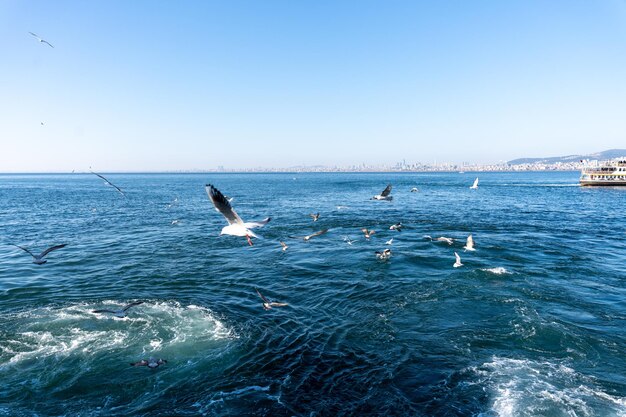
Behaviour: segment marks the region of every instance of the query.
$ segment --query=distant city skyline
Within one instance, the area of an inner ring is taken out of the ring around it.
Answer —
[[[181,171],[309,166],[390,165],[399,162],[492,164],[517,158],[590,153],[612,148],[623,148],[626,143],[626,2],[615,0],[591,2],[471,2],[455,1],[442,3],[350,1],[342,2],[133,2],[26,2],[10,0],[0,3],[0,28],[2,96],[0,103],[0,172],[80,172],[92,169],[105,172]],[[29,31],[51,43],[53,48],[36,40]]]

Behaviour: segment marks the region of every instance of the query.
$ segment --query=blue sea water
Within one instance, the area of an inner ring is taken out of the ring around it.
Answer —
[[[399,174],[112,174],[106,176],[128,194],[125,198],[93,175],[0,175],[0,416],[239,416],[243,415],[300,416],[382,415],[397,416],[626,416],[626,188],[582,188],[577,185],[578,172],[550,173],[480,173],[479,189],[468,189],[477,174],[439,173]],[[203,189],[210,182],[228,196],[244,221],[272,217],[250,247],[244,238],[219,235],[225,219],[214,210]],[[37,252],[60,242],[69,245],[48,255],[46,265],[34,265],[29,255],[10,244],[23,245]],[[91,313],[95,308],[117,308],[134,300],[144,300],[124,318]],[[289,306],[265,311],[254,289]],[[152,356],[169,362],[154,370],[128,364]],[[393,202],[370,200],[389,183],[393,184]],[[296,238],[324,228],[330,232],[306,242]],[[391,260],[377,261],[374,251],[392,248]],[[431,242],[424,235],[453,237],[456,243]],[[470,232],[475,239],[475,252],[462,249]],[[365,227],[378,232],[367,241],[360,230]],[[463,267],[453,268],[455,251],[461,255]],[[400,233],[388,229],[397,221],[406,226]],[[316,223],[308,216],[315,211],[322,214]],[[283,252],[278,241],[285,241],[290,247]]]

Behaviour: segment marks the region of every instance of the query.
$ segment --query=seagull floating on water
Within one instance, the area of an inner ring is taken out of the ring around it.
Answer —
[[[61,245],[57,245],[50,247],[39,254],[37,255],[31,252],[31,251],[24,247],[16,245],[12,245],[28,253],[34,258],[33,263],[39,265],[41,265],[47,262],[47,260],[43,259],[46,255],[55,250],[60,249],[66,246],[66,244],[59,244]]]
[[[288,245],[281,241],[279,243],[281,244],[283,252],[284,251],[286,251],[288,247]]]
[[[478,187],[478,181],[479,183],[478,177],[477,177],[474,182],[472,186],[468,187],[471,189],[477,189]]]
[[[263,307],[265,310],[269,310],[273,308],[274,307],[281,307],[288,306],[288,304],[286,303],[273,302],[271,301],[261,294],[259,290],[255,288],[256,291],[259,296],[263,301]]]
[[[419,191],[418,188],[414,187],[412,188],[411,188],[410,192],[417,192]]]
[[[467,237],[466,244],[463,248],[467,251],[475,251],[473,238],[471,234]]]
[[[115,188],[118,192],[124,196],[125,196],[125,193],[117,186],[112,183],[106,178],[100,174],[90,171],[93,174],[104,180],[106,184],[107,184]]]
[[[53,48],[55,47],[47,41],[39,37],[39,36],[32,32],[28,32],[37,39],[40,43],[44,43],[48,45]]]
[[[320,215],[319,211],[318,213],[312,214],[314,213],[309,214],[309,215],[313,220],[315,222],[319,219]]]
[[[394,198],[390,195],[392,189],[392,185],[390,183],[381,193],[380,195],[376,195],[371,199],[379,200],[383,200],[390,201]]]
[[[141,301],[136,301],[138,302],[133,302],[128,304],[121,309],[119,310],[115,310],[103,309],[93,310],[92,313],[104,313],[111,314],[117,317],[122,318],[126,317],[126,313],[131,307],[143,304],[145,302]]]
[[[153,369],[157,368],[161,365],[167,363],[167,360],[159,358],[159,359],[153,358],[155,357],[151,357],[148,359],[142,359],[142,360],[138,362],[130,363],[131,366],[136,366],[134,367],[142,366],[146,366],[151,369]]]
[[[376,233],[374,230],[369,230],[366,228],[364,228],[360,230],[364,233],[366,239],[370,239],[371,236]]]
[[[464,265],[461,263],[461,259],[457,252],[454,252],[456,260],[454,264],[452,266],[456,268]]]
[[[377,251],[375,252],[377,259],[384,260],[388,260],[391,256],[391,250],[389,249],[385,249],[381,252]]]
[[[401,232],[402,226],[403,228],[402,223],[396,223],[398,224],[391,225],[389,229],[391,230],[395,230],[399,232]]]
[[[245,237],[251,247],[253,244],[250,237],[259,237],[250,230],[251,229],[261,227],[268,223],[272,219],[269,217],[259,222],[244,222],[234,210],[231,206],[230,203],[220,191],[211,184],[206,184],[205,189],[209,198],[214,205],[216,210],[224,216],[229,224],[222,229],[220,235],[224,234]]]

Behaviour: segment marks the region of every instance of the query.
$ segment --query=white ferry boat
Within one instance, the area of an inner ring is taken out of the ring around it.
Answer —
[[[620,159],[608,161],[601,164],[597,164],[593,166],[584,165],[581,171],[580,184],[582,186],[626,186],[626,160]]]

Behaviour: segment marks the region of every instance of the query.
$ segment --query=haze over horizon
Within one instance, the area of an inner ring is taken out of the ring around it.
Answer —
[[[0,3],[2,61],[0,77],[4,82],[0,111],[0,172],[18,172],[101,171],[163,171],[315,165],[390,164],[398,161],[487,163],[520,158],[592,153],[613,148],[624,148],[626,127],[626,2],[615,0],[592,2],[449,2],[442,4],[355,2],[203,2],[165,3],[112,1],[99,3],[7,1]],[[39,43],[28,31],[49,41],[55,48]]]

